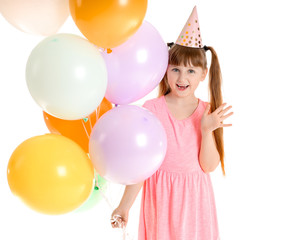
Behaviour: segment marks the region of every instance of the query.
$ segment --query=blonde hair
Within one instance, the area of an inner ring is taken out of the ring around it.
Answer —
[[[175,44],[169,51],[169,64],[174,65],[182,65],[186,66],[191,64],[191,65],[205,69],[207,68],[207,60],[205,51],[210,50],[212,55],[211,63],[209,71],[209,95],[211,108],[211,112],[218,108],[223,103],[222,96],[221,88],[222,82],[222,77],[219,63],[217,55],[215,51],[212,47],[208,46],[204,46],[204,48],[194,48],[186,47],[179,45]],[[223,132],[223,128],[219,128],[213,131],[217,149],[219,153],[220,157],[221,166],[223,174],[225,176],[224,159],[224,149]],[[159,96],[166,95],[171,92],[171,90],[167,80],[167,74],[165,74],[162,80],[159,85]]]

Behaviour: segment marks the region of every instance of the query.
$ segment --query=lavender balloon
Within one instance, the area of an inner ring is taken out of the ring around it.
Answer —
[[[168,62],[168,48],[157,30],[148,22],[144,21],[142,25],[134,35],[129,38],[126,42],[119,46],[112,49],[112,53],[109,54],[105,53],[102,54],[106,63],[108,74],[108,84],[105,97],[111,102],[115,104],[128,104],[140,99],[153,90],[159,83],[162,79],[166,71]]]
[[[167,150],[167,139],[165,131],[160,121],[148,110],[137,106],[128,105],[124,105],[112,109],[102,116],[95,125],[90,136],[89,147],[90,158],[97,172],[106,179],[113,182],[126,185],[138,183],[150,177],[159,168],[163,161]]]

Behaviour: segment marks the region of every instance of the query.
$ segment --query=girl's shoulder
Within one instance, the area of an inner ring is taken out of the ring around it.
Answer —
[[[145,101],[145,104],[144,102],[143,107],[153,112],[156,112],[158,108],[159,110],[160,108],[161,103],[162,105],[162,98],[163,96],[160,97],[156,98],[155,98]]]
[[[201,102],[204,108],[206,108],[209,103],[210,102],[206,102],[200,99]]]

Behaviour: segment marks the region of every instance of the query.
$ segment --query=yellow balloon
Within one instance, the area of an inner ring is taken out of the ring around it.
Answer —
[[[84,203],[92,192],[93,188],[94,170],[92,163],[82,148],[77,144],[71,140],[63,136],[54,134],[48,134],[40,136],[36,136],[25,141],[18,146],[13,153],[8,163],[7,174],[8,181],[11,191],[18,196],[31,208],[39,212],[47,214],[61,214],[69,212],[77,208]]]

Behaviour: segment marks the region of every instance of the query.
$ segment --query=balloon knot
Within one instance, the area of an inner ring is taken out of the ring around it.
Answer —
[[[108,55],[110,53],[112,53],[112,51],[109,47],[107,50]]]

